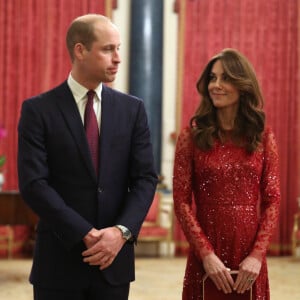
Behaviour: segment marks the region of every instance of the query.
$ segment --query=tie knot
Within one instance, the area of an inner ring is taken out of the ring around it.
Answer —
[[[87,92],[88,100],[93,99],[95,95],[95,91],[94,90],[90,90]]]

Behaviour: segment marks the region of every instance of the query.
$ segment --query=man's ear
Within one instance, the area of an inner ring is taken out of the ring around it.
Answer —
[[[86,52],[86,47],[81,43],[76,43],[74,47],[74,57],[78,59],[78,60],[82,60],[84,56],[85,50]]]

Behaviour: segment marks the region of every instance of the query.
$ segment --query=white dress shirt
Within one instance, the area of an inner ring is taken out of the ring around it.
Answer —
[[[87,96],[88,89],[87,89],[76,81],[72,76],[70,72],[67,82],[70,89],[72,93],[78,108],[82,121],[83,125],[84,123],[84,114],[87,101],[88,97]],[[100,83],[98,87],[94,90],[96,94],[94,98],[94,102],[93,107],[96,115],[99,131],[100,133],[101,117],[101,101],[102,83]]]

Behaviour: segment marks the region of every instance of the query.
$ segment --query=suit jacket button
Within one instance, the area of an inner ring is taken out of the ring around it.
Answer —
[[[100,187],[98,187],[98,193],[102,193],[103,191],[104,190]]]

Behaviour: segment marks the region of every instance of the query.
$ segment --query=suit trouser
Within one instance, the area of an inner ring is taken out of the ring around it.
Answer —
[[[34,286],[33,290],[34,294],[34,300],[128,300],[130,284],[127,284],[115,286],[110,285],[106,281],[100,280],[99,284],[91,286],[87,288],[80,290],[58,290],[38,287]]]

